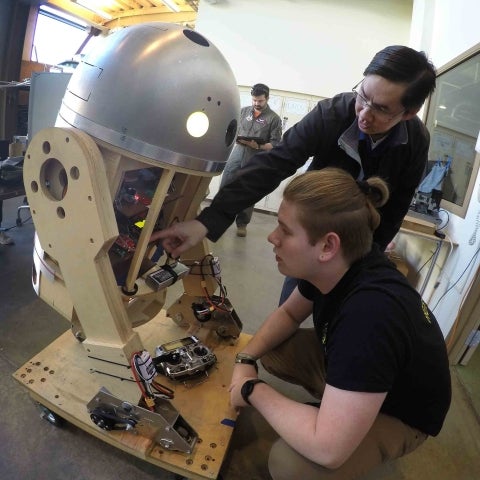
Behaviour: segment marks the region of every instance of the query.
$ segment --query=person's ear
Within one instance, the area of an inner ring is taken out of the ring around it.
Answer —
[[[322,261],[326,261],[331,259],[336,256],[339,251],[341,247],[340,237],[334,232],[329,232],[322,237],[318,242],[319,249],[318,258]]]
[[[404,121],[409,120],[415,116],[416,116],[420,109],[421,108],[411,108],[413,109],[409,109],[403,113],[402,118]]]

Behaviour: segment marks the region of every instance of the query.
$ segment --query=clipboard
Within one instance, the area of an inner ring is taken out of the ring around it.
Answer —
[[[267,143],[266,140],[262,139],[261,137],[243,136],[239,135],[238,137],[237,135],[237,140],[255,141],[260,145]]]

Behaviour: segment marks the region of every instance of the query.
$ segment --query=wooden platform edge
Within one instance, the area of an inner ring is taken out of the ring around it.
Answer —
[[[44,406],[70,423],[114,447],[164,469],[194,480],[216,479],[228,449],[237,416],[236,412],[229,404],[228,387],[232,373],[236,353],[241,350],[251,337],[242,333],[234,343],[219,338],[207,329],[196,333],[215,353],[218,360],[203,383],[192,387],[170,381],[163,377],[159,380],[175,391],[175,397],[172,403],[184,419],[197,431],[199,438],[191,454],[166,450],[149,438],[122,431],[105,431],[96,426],[90,418],[86,405],[103,386],[118,398],[137,404],[140,397],[139,389],[134,383],[91,372],[89,366],[89,360],[82,346],[68,330],[16,371],[12,376],[26,389],[33,400]],[[185,336],[185,332],[162,312],[155,319],[137,329],[147,350],[152,354],[155,346]]]

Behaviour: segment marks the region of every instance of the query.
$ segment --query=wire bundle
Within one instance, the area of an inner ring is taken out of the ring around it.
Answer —
[[[150,410],[154,412],[155,403],[155,399],[158,398],[166,399],[170,400],[174,398],[174,391],[166,386],[155,381],[156,371],[150,356],[147,351],[139,352],[134,353],[131,358],[130,363],[134,378],[140,390],[145,403]]]

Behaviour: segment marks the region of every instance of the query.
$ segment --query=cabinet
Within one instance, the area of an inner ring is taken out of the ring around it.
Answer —
[[[311,111],[322,97],[293,92],[270,89],[269,107],[281,117],[283,131],[285,131],[304,117],[307,113]],[[266,196],[255,205],[256,210],[271,212],[276,213],[280,205],[284,188],[293,176],[282,181],[275,191]],[[250,87],[240,86],[239,88],[241,107],[251,105]],[[221,175],[213,177],[209,186],[208,200],[212,200],[216,193],[218,192],[221,180]],[[305,171],[312,160],[308,160],[306,164],[298,170],[294,176]]]
[[[279,207],[282,200],[283,192],[284,188],[289,182],[295,176],[306,171],[311,162],[310,158],[303,167],[301,167],[293,176],[283,180],[277,188],[254,205],[256,210],[277,213]],[[212,178],[207,196],[207,200],[212,200],[216,193],[218,192],[221,180],[221,175]]]

